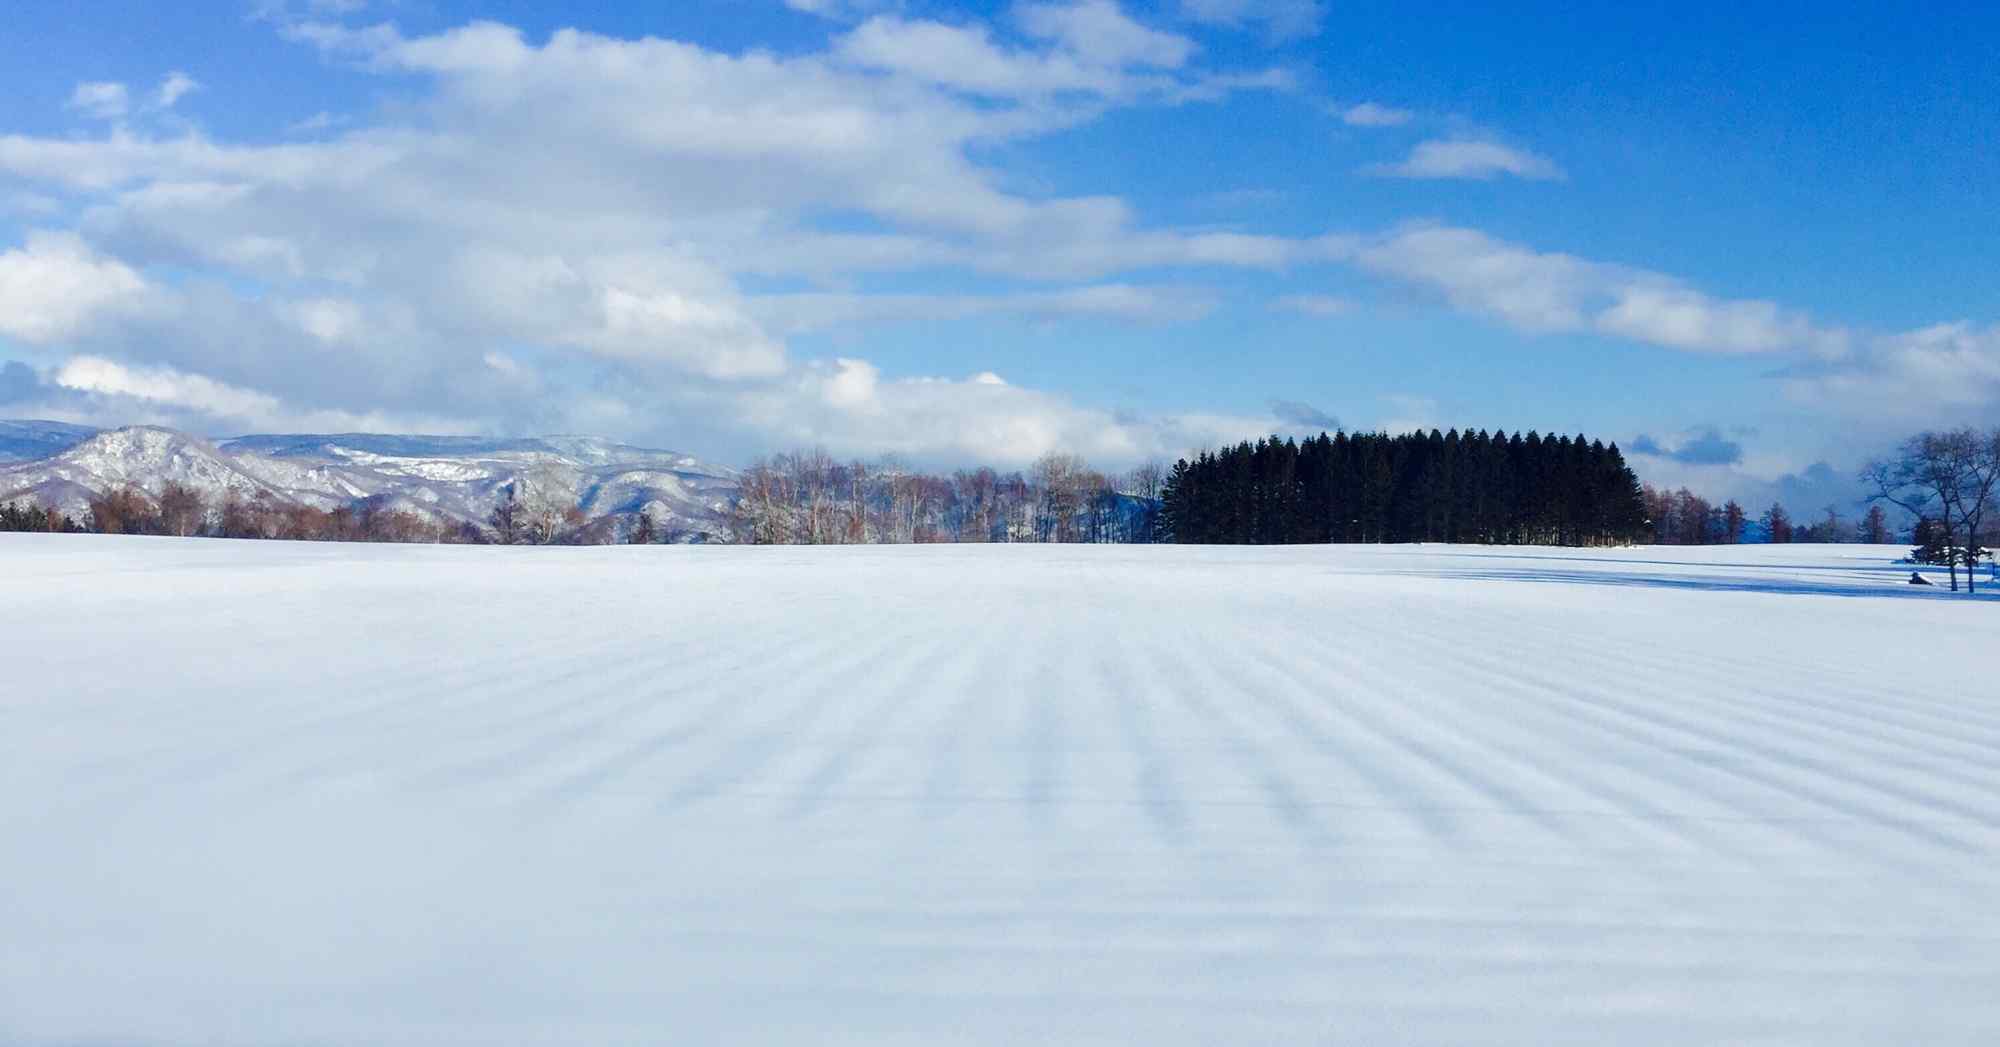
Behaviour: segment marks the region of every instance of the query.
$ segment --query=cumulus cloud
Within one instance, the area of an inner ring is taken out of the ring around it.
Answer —
[[[1276,418],[1188,414],[1142,417],[1078,405],[1047,393],[1010,384],[988,371],[961,378],[925,377],[889,379],[864,359],[841,358],[801,368],[791,387],[744,390],[741,409],[762,428],[796,443],[817,443],[837,453],[889,453],[914,457],[987,461],[1020,466],[1049,451],[1077,452],[1097,462],[1127,462],[1185,454],[1189,449],[1253,438],[1276,429]]]
[[[1485,140],[1441,139],[1420,142],[1404,160],[1394,164],[1372,166],[1363,170],[1379,176],[1413,179],[1444,179],[1489,180],[1497,177],[1508,176],[1529,180],[1563,180],[1567,175],[1554,161],[1528,151]]]
[[[40,232],[31,235],[23,247],[0,252],[0,335],[35,344],[52,344],[78,336],[106,314],[136,305],[148,291],[144,279],[128,265],[96,253],[80,237],[70,233]]]
[[[94,138],[0,135],[0,173],[56,195],[86,219],[77,229],[0,252],[4,334],[72,352],[62,391],[100,406],[110,421],[167,417],[231,429],[334,420],[351,429],[421,420],[431,429],[603,429],[622,437],[694,442],[727,455],[801,438],[853,450],[1004,458],[1047,450],[1060,438],[1109,454],[1180,453],[1173,440],[1257,432],[1272,419],[1125,415],[1006,383],[988,371],[957,379],[899,378],[866,359],[799,360],[784,343],[791,334],[918,319],[1016,315],[1042,322],[1176,323],[1205,316],[1217,299],[1197,282],[1105,279],[1138,270],[1287,266],[1336,254],[1334,242],[1143,226],[1123,199],[1019,194],[978,157],[982,147],[1072,127],[1119,105],[1167,105],[1268,80],[1261,71],[1197,68],[1197,47],[1106,2],[1022,5],[1003,25],[930,23],[878,12],[818,54],[724,53],[677,41],[560,30],[540,40],[493,22],[426,34],[266,11],[282,33],[359,75],[396,74],[412,87],[409,103],[365,122],[331,114],[299,126],[322,140],[273,144],[115,127]],[[999,274],[1029,285],[995,293],[920,295],[832,290],[745,294],[746,278],[845,289],[867,274],[943,269]],[[933,40],[969,48],[959,69],[933,69],[905,45]],[[153,101],[179,100],[193,85],[171,77]],[[840,230],[820,226],[825,214],[864,216]]]
[[[2000,324],[1983,327],[1959,321],[1903,332],[1851,338],[1783,369],[1778,376],[1789,400],[1813,409],[1875,418],[1895,424],[1961,424],[1986,421],[2000,405]]]
[[[1843,331],[1773,302],[1715,295],[1667,275],[1506,242],[1471,229],[1430,226],[1306,237],[1150,225],[1121,197],[1023,191],[995,159],[999,146],[1080,126],[1120,106],[1169,105],[1269,79],[1256,69],[1220,67],[1189,39],[1107,2],[1025,4],[998,23],[925,21],[892,4],[862,12],[819,53],[722,52],[683,42],[562,30],[538,38],[494,22],[411,36],[395,26],[279,18],[283,33],[357,76],[394,75],[405,102],[376,115],[313,121],[318,140],[240,141],[115,124],[88,136],[0,135],[0,175],[76,224],[0,247],[0,335],[83,361],[60,389],[103,405],[109,422],[151,411],[236,429],[297,424],[496,431],[565,430],[677,442],[728,456],[798,441],[924,457],[1020,459],[1067,444],[1108,464],[1273,431],[1281,416],[1123,413],[1007,382],[968,358],[949,377],[900,376],[855,348],[834,360],[804,358],[787,340],[804,332],[852,333],[872,325],[1005,316],[1044,322],[1181,323],[1208,315],[1219,300],[1207,270],[1351,266],[1524,331],[1593,333],[1685,351],[1767,355],[1795,401],[1865,412],[1881,394],[1946,397],[1968,409],[2000,401],[1995,331],[1961,324],[1885,336]],[[1276,6],[1199,2],[1185,13],[1211,24],[1265,25]],[[1322,316],[1348,307],[1332,295],[1289,294],[1272,306]],[[965,275],[1002,278],[997,291],[915,294],[881,287],[952,286]],[[1413,398],[1385,412],[1404,423],[1430,422],[1436,408]],[[83,94],[76,110],[109,112],[113,91]]]

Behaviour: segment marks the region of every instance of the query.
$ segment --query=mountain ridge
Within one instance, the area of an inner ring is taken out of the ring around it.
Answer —
[[[141,425],[99,430],[52,421],[0,420],[0,503],[27,498],[82,518],[91,499],[128,486],[155,498],[169,481],[194,488],[213,508],[232,496],[329,510],[361,503],[414,513],[434,522],[486,524],[496,506],[510,497],[581,513],[584,531],[599,538],[614,537],[644,512],[659,532],[684,541],[718,541],[727,537],[726,517],[738,486],[735,472],[678,452],[640,447],[591,436],[475,437],[410,434],[249,434],[212,440],[165,427]]]

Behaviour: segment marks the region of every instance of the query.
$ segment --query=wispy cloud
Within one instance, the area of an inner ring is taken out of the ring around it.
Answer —
[[[1507,176],[1529,180],[1563,180],[1567,175],[1556,163],[1537,154],[1488,140],[1458,139],[1437,139],[1419,143],[1405,159],[1397,163],[1367,167],[1363,172],[1380,176],[1414,179],[1451,179],[1484,180]]]
[[[1438,291],[1456,308],[1491,316],[1521,330],[1540,333],[1595,332],[1696,352],[1747,354],[1830,350],[1845,342],[1846,332],[1816,324],[1807,315],[1769,301],[1714,297],[1666,274],[1524,247],[1470,229],[1419,225],[1396,230],[1358,248],[1351,258],[1364,269]]]
[[[1735,465],[1744,459],[1744,448],[1739,442],[1725,437],[1716,426],[1704,426],[1686,431],[1665,444],[1648,434],[1638,434],[1626,449],[1636,454],[1668,459],[1687,465]]]
[[[200,84],[186,73],[176,70],[168,74],[154,93],[153,106],[159,109],[169,109],[175,106],[183,97],[200,88]]]
[[[1347,314],[1355,308],[1351,300],[1337,296],[1321,294],[1293,294],[1279,297],[1272,302],[1272,308],[1317,317],[1329,317]]]
[[[346,125],[351,121],[348,117],[336,115],[326,111],[321,111],[286,126],[286,133],[295,135],[310,134],[316,132],[330,130]]]
[[[110,120],[123,117],[129,109],[129,93],[125,84],[117,82],[97,81],[77,83],[68,102],[68,108],[95,119]]]
[[[1339,110],[1341,121],[1351,126],[1364,127],[1393,127],[1410,123],[1415,115],[1411,110],[1393,107],[1370,101],[1358,103]]]
[[[1339,418],[1312,405],[1301,401],[1275,398],[1270,405],[1273,415],[1289,429],[1333,432],[1344,428]]]
[[[1180,7],[1183,17],[1199,23],[1232,28],[1259,28],[1275,43],[1312,36],[1319,32],[1325,9],[1321,0],[1181,0]]]

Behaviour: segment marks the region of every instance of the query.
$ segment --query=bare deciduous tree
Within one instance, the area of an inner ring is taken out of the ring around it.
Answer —
[[[152,505],[145,495],[130,487],[119,487],[91,499],[87,503],[91,529],[102,534],[141,534],[151,530],[154,514]]]
[[[1878,489],[1871,499],[1897,505],[1919,519],[1930,519],[1942,532],[1951,587],[1956,592],[1958,565],[1967,566],[1967,592],[1975,592],[1974,568],[1983,551],[1978,544],[2000,480],[2000,429],[1984,432],[1967,427],[1943,432],[1925,432],[1907,439],[1892,458],[1871,463],[1862,475]]]

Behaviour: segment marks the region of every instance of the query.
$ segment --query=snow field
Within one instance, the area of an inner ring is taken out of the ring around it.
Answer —
[[[974,547],[493,549],[0,534],[0,627],[11,681],[0,711],[0,1043],[1985,1043],[2000,1039],[2000,712],[1989,670],[2000,607],[1903,585],[1893,550],[1853,546],[1648,549]]]

